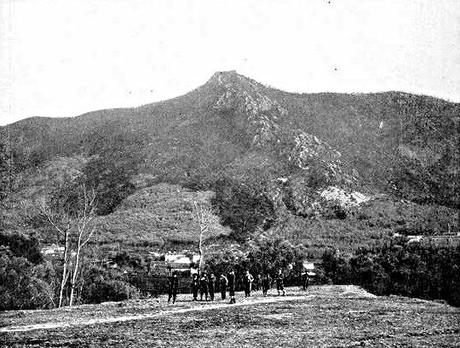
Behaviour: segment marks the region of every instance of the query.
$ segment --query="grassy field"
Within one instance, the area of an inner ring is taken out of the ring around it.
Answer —
[[[354,286],[313,286],[305,293],[297,289],[289,289],[286,297],[277,297],[274,290],[271,296],[264,298],[258,293],[246,300],[239,293],[237,297],[237,305],[230,305],[221,301],[197,303],[190,301],[190,296],[182,295],[176,305],[168,305],[165,298],[81,306],[70,309],[43,311],[13,311],[0,314],[0,341],[7,347],[56,347],[60,346],[83,347],[135,347],[287,347],[320,346],[348,347],[359,346],[427,346],[447,347],[460,346],[460,309],[440,303],[400,297],[375,297]],[[24,326],[39,323],[49,325],[48,329]],[[18,332],[3,332],[15,328]]]

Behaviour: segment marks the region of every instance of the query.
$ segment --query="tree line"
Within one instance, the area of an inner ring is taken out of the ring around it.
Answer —
[[[117,301],[167,292],[167,282],[151,269],[151,259],[135,253],[120,252],[112,257],[112,261],[117,263],[118,268],[111,268],[96,262],[83,252],[81,257],[85,260],[77,263],[75,253],[70,261],[69,253],[61,259],[53,260],[45,260],[40,252],[40,245],[35,237],[1,233],[0,238],[0,305],[0,310],[17,309],[51,308],[82,303],[98,303],[106,301]],[[224,251],[204,255],[202,270],[216,274],[227,274],[231,268],[241,277],[248,269],[254,275],[270,273],[273,277],[280,268],[285,275],[286,285],[298,284],[303,261],[306,256],[305,249],[302,245],[295,246],[283,239],[266,237],[248,244],[246,250]],[[155,288],[154,293],[150,293],[149,285],[153,280],[165,284],[164,289]],[[78,250],[78,235],[72,235],[72,240],[68,246],[69,250]]]
[[[387,240],[378,246],[358,249],[350,258],[335,250],[327,250],[322,257],[322,265],[328,280],[336,284],[358,284],[376,295],[388,295],[393,294],[428,299],[441,299],[454,306],[460,306],[460,253],[460,246],[438,246],[434,244],[425,245],[417,242],[408,243],[406,238]]]

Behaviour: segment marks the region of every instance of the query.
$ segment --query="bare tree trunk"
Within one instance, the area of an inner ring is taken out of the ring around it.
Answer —
[[[64,248],[63,267],[63,271],[61,281],[59,297],[59,301],[58,308],[62,307],[63,303],[63,297],[65,286],[67,279],[68,254],[69,248],[69,229],[67,229],[64,233]]]
[[[58,308],[63,307],[64,293],[65,288],[68,278],[68,266],[69,258],[70,242],[70,238],[71,226],[68,220],[63,219],[62,223],[63,227],[58,223],[56,218],[51,210],[44,200],[38,204],[40,212],[45,215],[49,222],[64,239],[63,267],[61,280],[60,284],[59,295]]]
[[[88,226],[94,218],[94,202],[96,198],[96,194],[93,189],[89,196],[85,186],[83,186],[82,189],[84,197],[84,205],[82,213],[77,224],[78,233],[77,248],[77,253],[75,257],[75,263],[73,271],[71,288],[70,289],[70,297],[69,306],[72,306],[74,301],[75,295],[75,289],[77,281],[78,273],[80,265],[80,258],[82,250],[91,238],[95,230],[94,225],[89,233]],[[86,238],[84,242],[82,238]]]
[[[194,202],[195,212],[196,218],[199,226],[200,232],[199,241],[198,246],[200,259],[199,260],[199,271],[201,274],[201,271],[203,263],[203,237],[208,228],[208,221],[203,210],[203,207],[196,202]]]
[[[200,255],[199,262],[199,270],[201,273],[203,258],[202,239],[203,237],[203,229],[200,228],[199,248],[199,257]]]
[[[79,265],[80,254],[81,250],[79,246],[77,249],[76,256],[76,258],[73,272],[71,284],[71,291],[70,295],[69,306],[71,306],[73,305],[75,289],[78,271]]]
[[[93,227],[89,233],[88,230],[88,226],[94,217],[93,213],[94,207],[94,203],[96,196],[94,190],[92,191],[92,195],[88,197],[88,192],[86,191],[86,187],[83,186],[82,188],[84,196],[84,207],[78,223],[77,222],[78,235],[76,255],[72,278],[71,287],[69,306],[73,305],[76,286],[77,278],[79,270],[80,264],[80,259],[81,253],[84,247],[88,242],[91,238],[94,232],[95,228]],[[83,241],[84,236],[86,239]]]

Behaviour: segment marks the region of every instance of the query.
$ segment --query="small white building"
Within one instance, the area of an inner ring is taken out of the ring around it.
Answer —
[[[65,257],[64,256],[65,248],[62,246],[55,244],[51,244],[53,245],[44,246],[41,250],[41,254],[46,257],[56,259]],[[72,259],[76,257],[76,251],[68,250],[68,256]]]
[[[408,240],[408,243],[417,242],[421,242],[422,238],[423,240],[423,235],[409,235],[407,236]]]
[[[183,254],[168,253],[166,254],[165,255],[165,261],[169,263],[177,263],[186,264],[195,263],[199,262],[200,257],[198,254],[194,254],[190,256]]]
[[[64,252],[64,246],[61,246],[54,244],[46,246],[45,246],[41,249],[41,253],[46,256],[63,256]]]

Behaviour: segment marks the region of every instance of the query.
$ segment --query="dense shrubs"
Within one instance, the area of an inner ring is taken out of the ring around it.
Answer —
[[[91,267],[85,274],[83,287],[81,295],[81,299],[83,303],[99,303],[109,301],[120,301],[132,298],[136,298],[139,297],[139,291],[132,285],[129,282],[128,275],[118,270],[112,270],[96,267]]]
[[[0,246],[0,310],[15,309],[24,309],[49,308],[53,306],[53,290],[50,284],[43,278],[38,277],[43,273],[43,268],[35,270],[33,265],[24,257],[16,257],[6,248]]]
[[[138,290],[130,284],[120,280],[106,279],[99,279],[94,283],[88,284],[84,288],[84,290],[82,294],[82,298],[85,303],[99,303],[109,301],[120,301],[138,297]]]
[[[37,264],[43,261],[42,255],[40,251],[39,244],[38,240],[32,236],[21,235],[23,234],[10,233],[0,232],[0,245],[7,247],[14,256],[19,257],[23,257],[32,263]]]
[[[372,292],[379,295],[395,294],[430,299],[442,299],[455,306],[460,306],[460,254],[460,247],[438,247],[434,245],[423,245],[419,243],[407,243],[404,239],[393,241],[389,241],[378,247],[360,249],[350,258],[343,257],[336,251],[326,251],[323,256],[323,266],[327,276],[336,284],[342,284],[351,283],[360,285]]]

